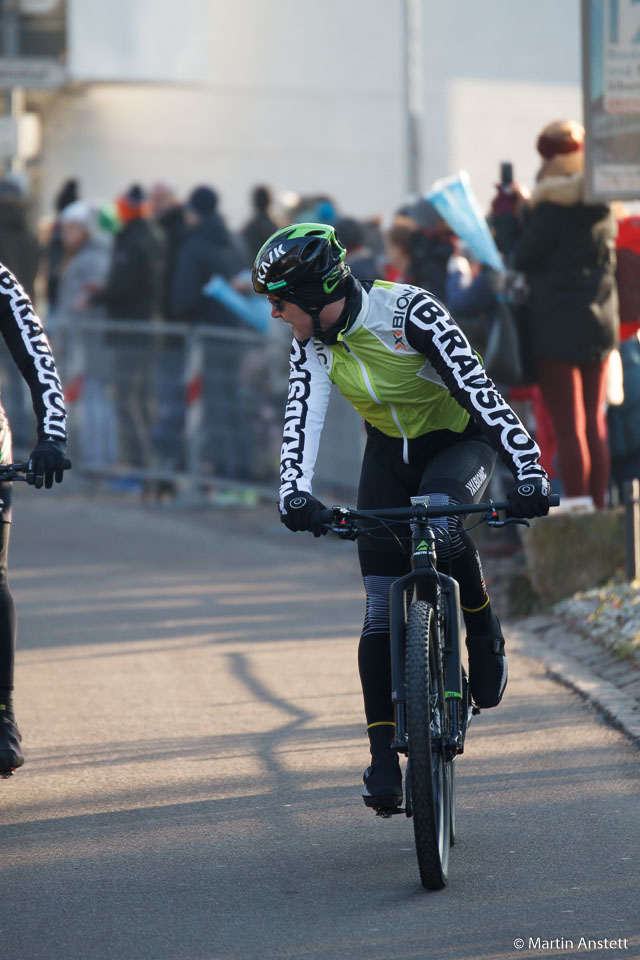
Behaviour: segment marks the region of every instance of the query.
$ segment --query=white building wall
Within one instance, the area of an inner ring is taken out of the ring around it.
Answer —
[[[71,0],[70,64],[78,84],[52,103],[44,119],[43,210],[48,210],[62,181],[73,174],[80,179],[85,197],[109,199],[133,181],[169,180],[184,195],[195,183],[208,182],[217,188],[232,226],[246,217],[250,187],[267,181],[276,191],[323,192],[333,195],[343,212],[356,215],[390,214],[406,197],[403,0],[272,0],[267,4],[258,0],[181,0],[179,19],[175,19],[176,0]],[[535,139],[542,124],[562,116],[581,117],[579,0],[539,0],[535,5],[516,0],[424,0],[422,36],[424,113],[422,132],[422,182],[425,189],[435,179],[465,167],[483,206],[490,200],[500,161],[512,160],[518,178],[530,184],[536,169]],[[191,81],[169,84],[121,82],[160,78],[164,62],[166,79]]]
[[[516,179],[531,186],[540,161],[534,147],[541,127],[552,120],[567,117],[582,120],[580,0],[537,0],[536,4],[517,0],[458,0],[450,3],[427,0],[423,3],[424,113],[423,136],[423,184],[427,186],[436,179],[466,168],[471,175],[474,190],[484,207],[489,202],[502,160],[513,162]]]
[[[210,82],[212,78],[212,40],[215,30],[215,10],[221,5],[213,0],[67,0],[68,69],[71,76],[85,81],[102,82]]]

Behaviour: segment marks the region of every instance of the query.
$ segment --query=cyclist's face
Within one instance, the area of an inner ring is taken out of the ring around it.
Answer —
[[[268,297],[271,308],[271,316],[275,318],[281,318],[285,323],[290,325],[295,338],[300,341],[304,341],[310,338],[313,334],[313,323],[310,315],[306,313],[297,305],[289,301],[278,299],[274,297]]]

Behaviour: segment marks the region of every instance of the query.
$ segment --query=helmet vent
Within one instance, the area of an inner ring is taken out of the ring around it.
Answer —
[[[318,239],[317,241],[306,244],[300,252],[299,258],[301,262],[304,262],[313,259],[322,243],[322,239]]]

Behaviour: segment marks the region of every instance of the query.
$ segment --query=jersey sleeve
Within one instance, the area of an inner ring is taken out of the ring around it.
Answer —
[[[28,385],[37,422],[38,440],[47,437],[67,441],[66,414],[63,391],[49,342],[38,317],[29,298],[18,281],[6,267],[0,265],[0,331],[16,365]]]
[[[425,290],[416,295],[408,306],[405,324],[405,334],[408,342],[413,348],[426,356],[456,401],[469,413],[510,470],[517,481],[547,474],[539,463],[540,449],[515,413],[496,388],[464,334],[443,305]]]
[[[280,503],[289,494],[299,491],[312,492],[312,480],[331,388],[331,381],[319,358],[312,340],[301,343],[294,339],[292,344],[289,363],[290,369],[287,402],[285,412],[280,470]]]

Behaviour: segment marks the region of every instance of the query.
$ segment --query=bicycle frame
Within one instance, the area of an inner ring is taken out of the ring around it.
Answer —
[[[446,739],[445,748],[450,758],[463,752],[466,714],[463,694],[459,615],[460,607],[458,582],[452,577],[436,572],[435,534],[427,519],[414,521],[411,542],[411,572],[393,582],[390,589],[390,620],[392,697],[395,721],[395,736],[391,744],[392,750],[407,753],[405,666],[405,631],[408,594],[412,589],[416,599],[430,603],[436,612],[441,640],[447,708]],[[414,498],[411,503],[428,505],[428,499]]]
[[[436,570],[435,534],[430,524],[435,518],[454,515],[486,514],[485,520],[490,527],[501,527],[508,523],[528,523],[527,519],[515,518],[500,520],[497,511],[509,508],[508,501],[489,501],[485,503],[460,504],[430,507],[428,496],[411,497],[412,508],[383,508],[379,510],[355,511],[339,506],[322,510],[322,522],[328,524],[334,532],[352,540],[362,532],[350,526],[351,518],[365,517],[384,518],[412,524],[411,551],[411,571],[393,582],[390,589],[390,617],[392,696],[397,732],[391,745],[397,752],[408,753],[406,717],[405,662],[405,640],[408,592],[412,590],[416,598],[431,603],[437,615],[444,666],[445,697],[447,704],[447,726],[446,751],[450,759],[463,752],[466,729],[469,715],[466,689],[462,682],[459,587],[456,580]],[[549,506],[558,506],[560,501],[558,495],[549,496]]]

